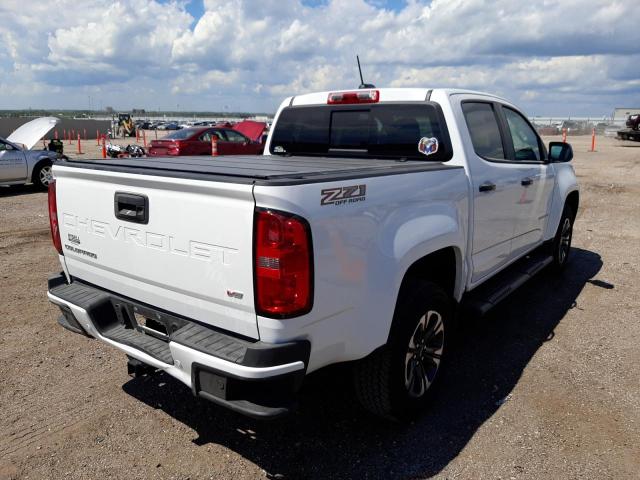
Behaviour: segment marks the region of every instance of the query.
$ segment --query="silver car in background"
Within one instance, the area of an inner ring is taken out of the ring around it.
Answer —
[[[54,117],[42,117],[29,122],[21,126],[5,139],[0,137],[0,185],[17,185],[33,183],[38,188],[46,189],[52,178],[51,165],[59,157],[55,151],[43,150],[32,150],[30,149],[60,121]]]

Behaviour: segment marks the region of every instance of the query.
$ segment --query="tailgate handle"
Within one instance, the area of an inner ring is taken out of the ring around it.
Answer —
[[[123,192],[116,192],[114,198],[114,209],[116,218],[126,221],[144,224],[148,224],[148,197],[145,195]]]

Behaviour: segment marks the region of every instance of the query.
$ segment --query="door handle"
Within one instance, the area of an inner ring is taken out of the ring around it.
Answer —
[[[494,183],[490,182],[485,182],[479,186],[479,191],[482,192],[487,192],[492,191],[496,189],[496,185]]]
[[[521,180],[521,185],[524,186],[529,186],[533,184],[533,179],[529,177],[526,177]]]
[[[124,192],[116,192],[114,196],[114,209],[115,217],[121,220],[137,223],[147,224],[149,216],[148,199],[147,195],[136,194]]]

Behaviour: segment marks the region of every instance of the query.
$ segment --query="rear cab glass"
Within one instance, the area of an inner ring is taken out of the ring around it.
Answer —
[[[432,102],[367,104],[330,106],[296,106],[283,109],[275,125],[269,150],[273,154],[327,156],[338,156],[381,159],[446,161],[452,158],[452,149],[446,124],[440,106]]]

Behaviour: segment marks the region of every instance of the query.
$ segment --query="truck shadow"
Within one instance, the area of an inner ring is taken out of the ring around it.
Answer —
[[[155,408],[159,408],[194,430],[199,436],[192,441],[199,445],[214,443],[231,449],[265,470],[271,478],[390,478],[427,477],[437,474],[456,457],[482,425],[500,408],[501,400],[510,394],[531,359],[541,345],[553,339],[555,328],[570,308],[579,308],[577,299],[585,284],[596,276],[602,265],[600,255],[590,251],[574,248],[570,265],[563,276],[546,272],[533,279],[481,321],[469,321],[462,330],[449,369],[428,411],[410,424],[396,424],[373,418],[360,410],[350,386],[348,366],[332,367],[310,375],[301,394],[300,410],[287,418],[268,423],[251,420],[191,396],[189,389],[165,374],[131,380],[123,386],[125,392]]]
[[[4,197],[8,197],[26,195],[31,194],[42,193],[46,194],[46,190],[41,190],[33,185],[14,185],[10,186],[0,186],[0,198]]]

